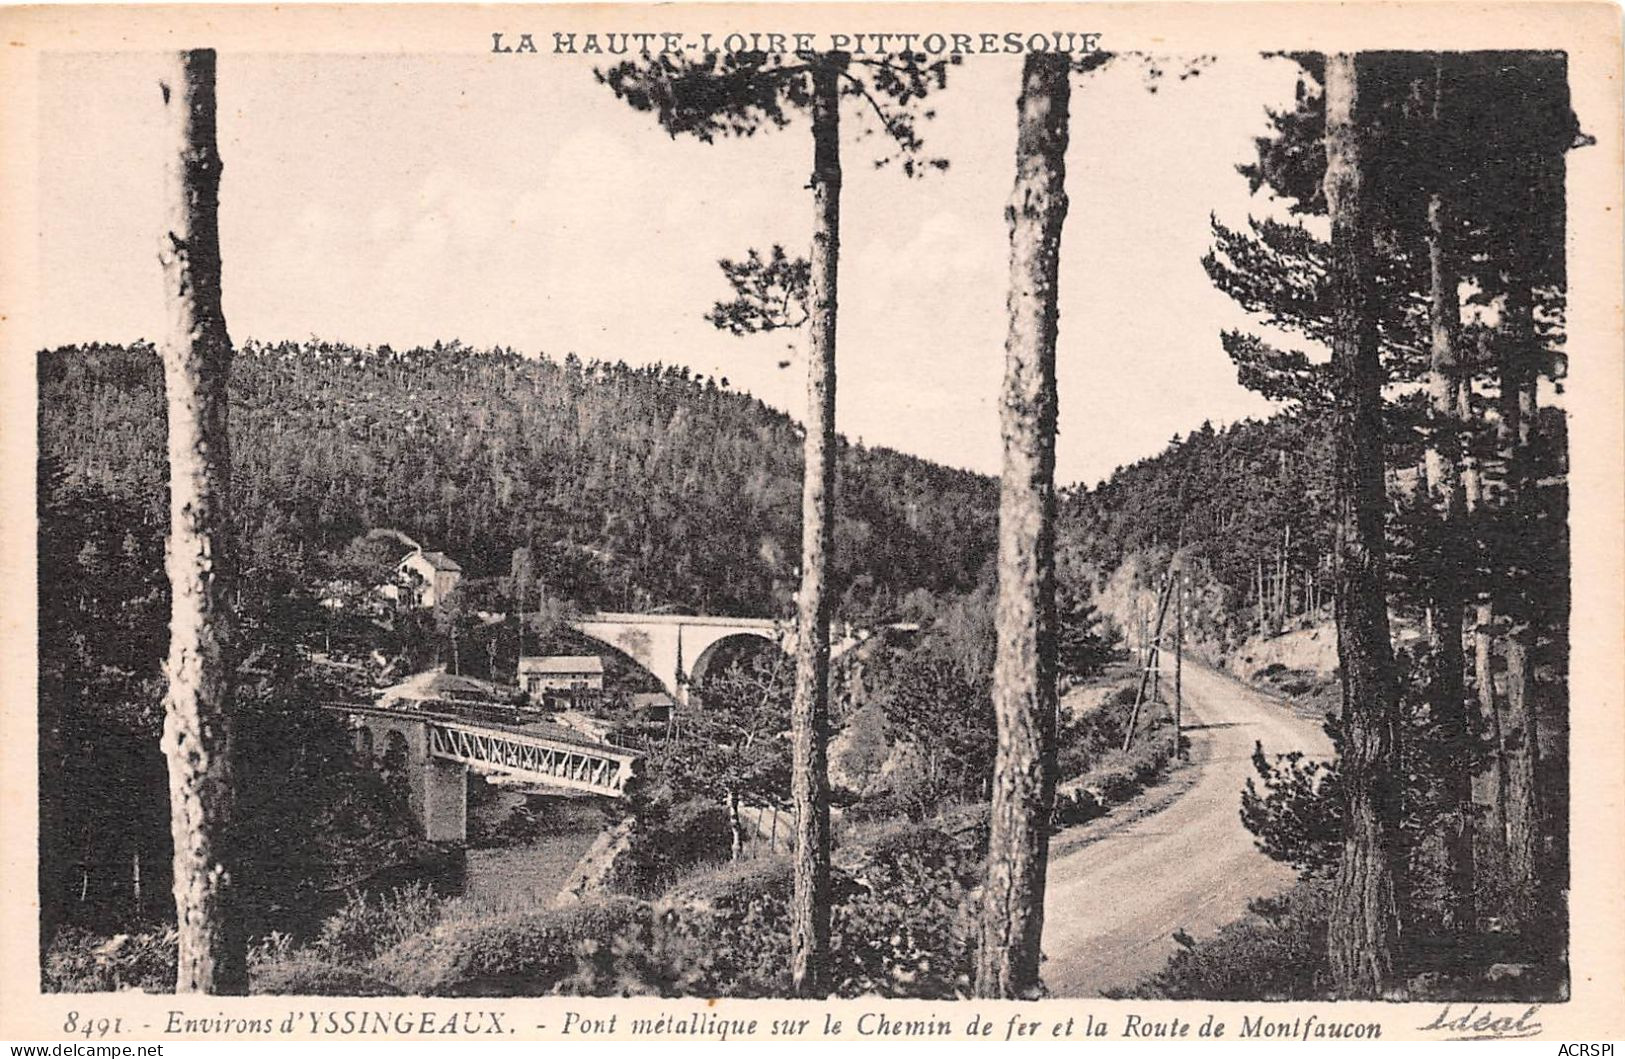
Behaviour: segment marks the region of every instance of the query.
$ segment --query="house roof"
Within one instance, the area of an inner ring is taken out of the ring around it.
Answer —
[[[486,681],[445,673],[443,669],[439,668],[417,673],[403,681],[379,692],[378,705],[391,705],[398,702],[426,701],[453,702],[498,703],[506,700],[508,692]]]
[[[641,692],[630,695],[630,704],[633,708],[641,709],[676,706],[675,702],[670,695],[663,692]]]
[[[402,564],[416,555],[420,555],[435,570],[441,572],[462,572],[462,566],[442,552],[434,551],[419,551],[410,553],[401,560]]]
[[[602,659],[598,656],[536,656],[519,659],[518,669],[521,674],[603,674]]]

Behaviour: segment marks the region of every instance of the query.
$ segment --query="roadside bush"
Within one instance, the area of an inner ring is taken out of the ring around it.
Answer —
[[[1053,823],[1057,826],[1069,826],[1088,822],[1104,814],[1107,807],[1095,791],[1082,786],[1058,791],[1052,817]]]
[[[1245,917],[1222,926],[1211,939],[1197,941],[1182,933],[1175,936],[1182,947],[1159,972],[1119,997],[1189,1000],[1310,1000],[1327,998],[1330,990],[1326,956],[1326,931],[1330,900],[1330,884],[1323,880],[1303,880],[1281,897],[1253,899]]]
[[[46,992],[107,992],[133,990],[155,993],[172,993],[176,983],[178,936],[173,927],[106,937],[75,928],[65,928],[57,933],[45,955],[42,969],[43,987]]]
[[[1164,726],[1152,730],[1127,752],[1114,748],[1099,755],[1096,765],[1058,791],[1052,820],[1055,825],[1062,826],[1086,822],[1102,815],[1111,807],[1131,800],[1146,788],[1161,781],[1174,757],[1174,740],[1172,731]]]
[[[1137,794],[1141,788],[1134,772],[1126,765],[1108,765],[1091,771],[1090,775],[1094,777],[1094,785],[1101,793],[1102,800],[1109,805],[1115,805],[1129,800]]]
[[[1103,765],[1112,754],[1119,751],[1137,692],[1137,684],[1132,682],[1118,688],[1097,708],[1075,716],[1063,717],[1057,733],[1058,759],[1058,775],[1064,783]],[[1161,709],[1161,705],[1147,704],[1141,710]]]

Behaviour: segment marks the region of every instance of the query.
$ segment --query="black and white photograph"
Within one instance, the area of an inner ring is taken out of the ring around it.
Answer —
[[[1622,1033],[1621,455],[1619,9],[1595,4],[1370,7],[1343,5],[1333,32],[1301,4],[1069,6],[678,6],[359,11],[353,40],[298,11],[62,8],[9,12],[12,127],[5,299],[8,513],[6,1036],[87,1038],[108,993],[260,998],[254,1006],[160,1004],[102,1037],[411,1035],[390,998],[479,998],[502,1035],[768,1036],[750,1001],[856,1002],[789,1035],[966,1037],[971,1003],[1003,1000],[988,1039],[1021,1037],[1020,1011],[1069,1037],[1179,1037],[1219,1010],[1232,1039],[1491,1038]],[[641,1028],[607,1002],[658,1000]],[[509,1029],[503,1001],[550,999]]]

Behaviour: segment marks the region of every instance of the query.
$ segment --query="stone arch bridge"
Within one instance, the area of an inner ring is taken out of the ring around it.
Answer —
[[[796,651],[795,623],[770,619],[690,615],[618,613],[586,613],[568,623],[579,632],[623,652],[656,677],[677,702],[686,703],[689,685],[703,680],[719,649],[726,643],[747,637],[770,642],[792,656]],[[868,633],[843,624],[831,628],[831,657],[836,658],[864,642]]]

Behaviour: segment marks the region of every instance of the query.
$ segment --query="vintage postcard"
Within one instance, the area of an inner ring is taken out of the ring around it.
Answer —
[[[1594,3],[1193,3],[1011,4],[53,6],[0,9],[0,299],[4,702],[0,707],[0,1037],[42,1042],[877,1039],[1339,1041],[1543,1039],[1588,1056],[1625,1033],[1625,446],[1620,8]]]

